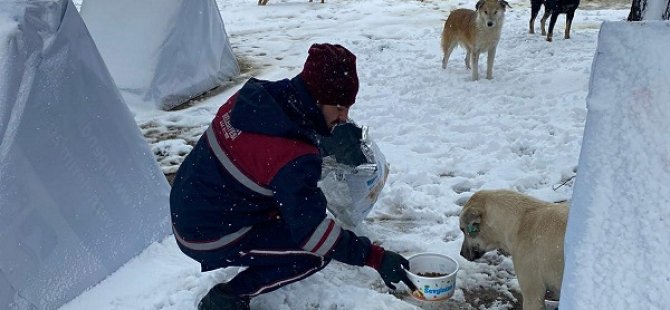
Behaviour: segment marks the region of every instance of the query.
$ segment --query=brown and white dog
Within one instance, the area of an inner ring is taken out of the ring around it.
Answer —
[[[444,55],[442,62],[442,68],[446,69],[449,58],[454,48],[459,44],[467,50],[465,60],[466,68],[470,69],[472,64],[472,80],[479,80],[478,68],[479,56],[481,53],[488,52],[487,61],[487,70],[486,79],[492,79],[492,69],[497,47],[501,34],[505,11],[509,4],[503,0],[479,0],[476,5],[476,11],[468,9],[457,9],[451,12],[446,21],[442,33],[441,44]]]
[[[258,5],[266,5],[269,0],[258,0]],[[321,3],[324,3],[324,0],[321,0]],[[313,0],[309,0],[309,2],[313,2]]]
[[[460,214],[460,228],[464,234],[464,239],[460,254],[469,261],[473,261],[483,256],[484,253],[495,249],[499,249],[511,255],[514,267],[522,293],[524,310],[545,309],[545,294],[549,291],[552,296],[559,297],[564,265],[564,239],[568,213],[568,205],[559,203],[548,203],[517,192],[506,190],[483,190],[474,194],[464,206]]]

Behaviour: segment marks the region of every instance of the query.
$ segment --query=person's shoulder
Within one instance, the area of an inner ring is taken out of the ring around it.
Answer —
[[[258,96],[266,96],[270,89],[274,87],[275,82],[266,80],[257,79],[252,77],[246,82],[239,91],[240,97],[243,98],[251,97],[254,98]]]
[[[248,85],[252,85],[264,87],[265,86],[284,85],[290,83],[290,79],[286,78],[278,80],[269,80],[261,79],[254,77],[250,77],[245,84],[245,86]]]

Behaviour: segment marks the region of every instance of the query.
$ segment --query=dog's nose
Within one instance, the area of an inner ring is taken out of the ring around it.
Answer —
[[[487,25],[488,27],[492,27],[493,26],[493,22],[488,22]]]

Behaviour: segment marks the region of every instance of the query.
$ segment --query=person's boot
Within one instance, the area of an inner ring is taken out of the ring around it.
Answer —
[[[250,303],[250,298],[246,297],[241,297],[233,293],[230,289],[227,283],[222,283],[216,285],[203,297],[198,305],[198,310],[250,310],[249,301]]]

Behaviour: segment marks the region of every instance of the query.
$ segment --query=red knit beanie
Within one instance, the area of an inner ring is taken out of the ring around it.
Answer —
[[[326,105],[339,105],[348,107],[354,104],[359,86],[356,68],[356,56],[341,45],[325,44],[313,44],[308,51],[309,54],[300,75],[317,104]]]

